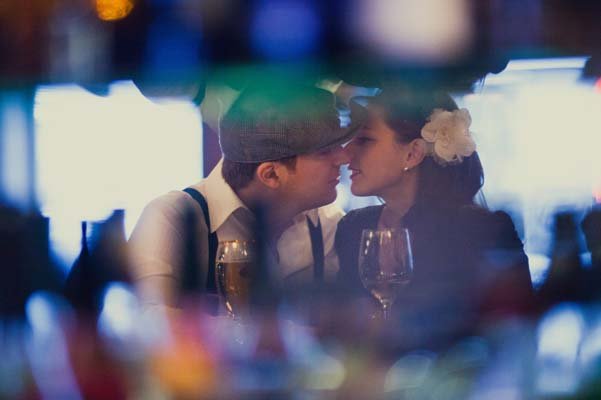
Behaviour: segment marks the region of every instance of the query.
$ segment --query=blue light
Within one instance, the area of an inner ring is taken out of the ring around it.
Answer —
[[[51,298],[46,293],[34,293],[28,300],[26,306],[26,313],[30,324],[34,333],[44,335],[50,335],[55,333],[58,316],[55,313]]]
[[[404,356],[394,364],[388,372],[385,381],[385,391],[390,392],[411,389],[419,387],[426,383],[432,372],[436,359],[435,354],[424,351],[416,351]]]
[[[584,316],[579,305],[568,303],[562,303],[545,314],[538,326],[538,344],[537,365],[538,371],[537,388],[540,393],[545,395],[552,394],[572,394],[577,387],[580,376],[577,360],[585,326]]]
[[[315,51],[317,42],[319,38],[321,29],[319,18],[312,4],[301,0],[283,0],[279,1],[264,1],[257,6],[250,27],[251,43],[256,53],[273,60],[288,60],[310,55]]]
[[[124,338],[135,334],[136,326],[134,325],[135,317],[139,310],[136,296],[128,287],[120,283],[113,283],[107,288],[104,298],[104,306],[98,322],[99,326],[99,331],[109,337]]]
[[[175,71],[182,71],[191,70],[199,66],[200,60],[201,37],[200,32],[190,29],[178,21],[174,21],[164,18],[151,26],[148,36],[147,51],[147,67],[150,73],[166,74]]]
[[[581,346],[579,357],[585,370],[594,371],[595,364],[598,363],[601,358],[601,321],[596,321],[596,322],[586,337]]]
[[[82,398],[70,363],[68,343],[64,334],[62,323],[68,315],[64,302],[54,295],[43,292],[36,292],[30,296],[26,304],[26,312],[31,331],[26,337],[26,349],[32,374],[41,397],[48,399],[53,398],[78,399]]]

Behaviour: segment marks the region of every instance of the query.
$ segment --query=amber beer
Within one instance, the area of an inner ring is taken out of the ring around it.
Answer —
[[[241,262],[235,261],[229,262],[219,261],[216,265],[217,283],[218,289],[224,300],[228,313],[234,316],[239,316],[246,313],[248,310],[250,291],[252,266],[252,262]]]

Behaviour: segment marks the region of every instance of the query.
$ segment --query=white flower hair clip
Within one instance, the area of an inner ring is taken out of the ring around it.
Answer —
[[[421,133],[422,138],[427,142],[429,154],[433,157],[436,162],[443,166],[458,164],[462,162],[463,158],[471,155],[476,149],[476,145],[469,130],[472,121],[468,109],[458,109],[460,110],[448,111],[440,109],[435,109],[430,116],[426,125],[422,128]]]

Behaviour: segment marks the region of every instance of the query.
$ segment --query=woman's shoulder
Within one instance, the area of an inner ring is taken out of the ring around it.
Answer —
[[[515,226],[509,214],[503,211],[492,211],[482,207],[473,205],[464,206],[457,210],[458,226],[462,226],[465,231],[472,237],[485,242],[488,240],[498,244],[503,242],[507,246],[514,247],[522,244],[517,233]]]
[[[495,211],[476,205],[465,205],[460,207],[456,211],[456,216],[466,221],[479,225],[479,224],[490,225],[509,225],[514,226],[510,216],[506,212],[497,210]]]
[[[362,208],[356,209],[350,211],[340,220],[339,225],[343,225],[347,226],[372,224],[375,220],[376,222],[384,205],[376,205]]]

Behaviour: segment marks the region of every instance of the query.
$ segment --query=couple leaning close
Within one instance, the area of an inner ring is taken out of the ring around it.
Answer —
[[[369,295],[359,280],[358,263],[361,234],[364,229],[405,227],[410,232],[413,257],[413,277],[403,293],[408,304],[444,304],[454,309],[502,313],[521,313],[530,310],[532,291],[528,261],[511,219],[504,213],[490,211],[476,204],[474,198],[483,185],[483,170],[469,128],[471,121],[468,110],[458,108],[448,95],[435,92],[386,89],[374,98],[362,98],[351,101],[351,123],[342,128],[332,93],[312,87],[245,89],[220,122],[219,137],[223,158],[207,178],[183,190],[170,192],[152,201],[144,210],[130,238],[134,280],[144,304],[178,308],[186,255],[185,246],[191,230],[197,240],[195,247],[201,286],[208,292],[215,292],[215,254],[218,241],[254,239],[254,208],[260,205],[272,254],[277,262],[277,274],[284,284],[309,282],[318,279],[339,283],[347,293],[360,297]],[[352,194],[359,196],[379,196],[384,204],[351,211],[346,215],[332,203],[336,198],[340,169],[343,164],[349,164]],[[190,214],[194,217],[192,230],[187,223]]]

